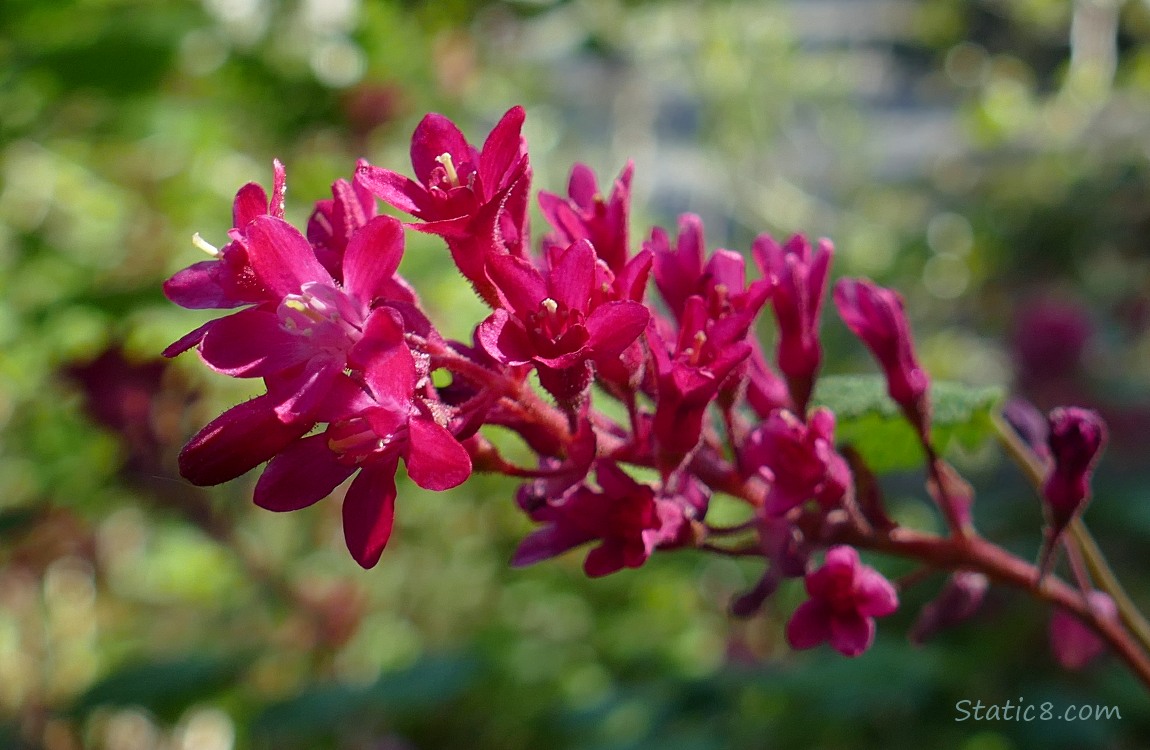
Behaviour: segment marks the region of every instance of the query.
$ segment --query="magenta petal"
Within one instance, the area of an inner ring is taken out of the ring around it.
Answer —
[[[872,568],[862,565],[857,572],[855,582],[858,612],[863,616],[878,617],[887,616],[898,609],[898,597],[893,585],[883,576]]]
[[[825,642],[831,637],[830,614],[825,605],[820,600],[809,600],[802,603],[792,615],[786,626],[786,638],[792,648],[798,650],[813,648]]]
[[[413,481],[422,488],[435,491],[442,491],[459,485],[470,476],[472,466],[468,452],[449,431],[429,418],[415,417],[408,422],[409,437],[406,461],[408,474]]]
[[[479,167],[480,179],[488,192],[492,193],[500,189],[502,180],[511,170],[521,150],[521,132],[525,117],[525,110],[520,106],[515,106],[508,110],[492,130],[485,141],[481,150]]]
[[[555,300],[571,309],[584,311],[587,309],[595,273],[595,251],[587,240],[579,240],[566,249],[550,272],[550,289]]]
[[[232,308],[245,303],[226,292],[219,282],[219,276],[221,268],[221,260],[208,260],[198,262],[176,273],[162,285],[166,297],[179,306],[190,309],[209,309]]]
[[[301,339],[284,330],[277,315],[261,309],[248,309],[218,320],[204,336],[200,349],[201,358],[214,370],[235,377],[261,377],[270,375],[307,360],[307,350],[300,345]]]
[[[326,497],[355,471],[355,467],[339,463],[336,454],[328,448],[328,437],[325,432],[299,440],[273,458],[257,482],[254,494],[255,504],[268,510],[277,511],[293,511],[309,506]]]
[[[576,205],[585,208],[590,207],[599,191],[597,179],[593,170],[583,163],[576,163],[572,169],[568,184],[568,194]]]
[[[472,149],[459,129],[451,120],[441,114],[431,113],[423,118],[414,131],[411,148],[411,159],[416,178],[426,186],[434,169],[440,166],[437,158],[446,153],[451,155],[458,169],[464,161],[473,161]]]
[[[208,486],[223,483],[239,476],[278,453],[311,428],[308,422],[284,423],[276,415],[273,400],[265,394],[229,409],[206,426],[189,441],[179,455],[180,474],[195,485]]]
[[[396,491],[394,475],[398,464],[394,460],[365,467],[352,483],[346,494],[342,510],[344,535],[347,546],[355,560],[365,569],[375,567],[389,539],[393,528]]]
[[[499,362],[510,365],[521,365],[532,361],[533,350],[525,330],[519,321],[510,317],[506,310],[499,309],[481,323],[477,330],[477,339],[484,350]]]
[[[233,227],[242,229],[259,215],[267,214],[269,204],[267,194],[259,184],[252,182],[244,185],[237,192],[233,204]]]
[[[277,159],[273,159],[273,191],[268,206],[268,214],[273,217],[283,219],[285,215],[286,171],[283,164]]]
[[[275,413],[281,421],[288,423],[307,418],[312,422],[316,421],[312,415],[324,405],[324,401],[336,381],[343,374],[343,363],[336,360],[310,363],[308,369],[304,371],[303,378],[297,382],[294,391],[275,407]]]
[[[417,216],[421,215],[427,201],[427,194],[424,187],[405,176],[393,171],[369,165],[361,165],[356,172],[356,184],[366,188],[372,195],[402,211]]]
[[[302,284],[313,281],[331,284],[331,277],[317,259],[309,242],[298,230],[283,220],[269,216],[259,216],[251,223],[247,230],[249,260],[256,274],[269,290],[281,297],[290,294],[299,294]]]
[[[362,302],[369,305],[376,299],[384,295],[398,267],[404,251],[404,241],[402,224],[396,218],[378,215],[353,234],[347,247],[343,262],[344,288]]]
[[[830,622],[830,642],[833,648],[848,657],[856,657],[867,651],[873,642],[876,628],[873,618],[865,617],[854,612],[833,617]]]
[[[534,564],[554,557],[589,541],[595,537],[578,532],[569,526],[549,525],[536,530],[521,541],[513,556],[510,564],[514,567],[521,567]]]
[[[162,356],[168,358],[175,357],[200,343],[209,330],[218,322],[211,319],[171,344],[163,350]]]
[[[624,567],[626,562],[622,545],[605,542],[590,551],[585,559],[583,567],[585,575],[592,578],[605,576],[618,571]]]
[[[598,356],[616,356],[639,337],[647,327],[650,317],[650,312],[643,304],[632,301],[617,301],[603,304],[596,308],[587,319],[586,325],[589,335],[588,345]]]
[[[391,400],[404,404],[408,402],[414,390],[416,379],[416,372],[414,359],[404,339],[404,330],[399,313],[392,308],[380,307],[370,314],[365,325],[362,338],[354,346],[349,355],[349,363],[363,371],[364,380],[377,398],[384,401]]]
[[[510,255],[492,255],[487,259],[486,270],[491,280],[503,294],[513,312],[520,316],[537,312],[541,304],[549,295],[546,283],[540,273],[527,261]]]

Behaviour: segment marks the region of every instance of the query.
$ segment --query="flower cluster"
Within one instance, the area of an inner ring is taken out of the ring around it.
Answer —
[[[590,577],[642,566],[657,551],[688,547],[765,559],[762,578],[732,606],[741,615],[755,611],[784,579],[804,579],[809,598],[792,616],[785,635],[796,649],[827,642],[848,657],[864,653],[874,639],[875,621],[898,607],[896,587],[860,559],[856,547],[900,552],[897,526],[884,515],[876,483],[859,456],[836,443],[834,413],[813,399],[823,357],[819,328],[834,254],[830,241],[759,236],[746,253],[707,248],[699,216],[682,215],[675,235],[656,226],[636,248],[630,241],[631,163],[604,193],[592,169],[576,164],[565,195],[542,192],[537,199],[550,228],[535,250],[527,222],[532,171],[522,130],[524,110],[508,110],[478,149],[445,116],[430,114],[415,129],[411,147],[412,177],[364,162],[315,206],[303,232],[284,220],[285,172],[277,161],[271,197],[257,184],[244,185],[236,195],[228,242],[218,249],[196,237],[212,257],[175,274],[164,287],[170,299],[183,307],[237,310],[203,325],[168,348],[169,357],[194,348],[207,367],[232,377],[262,379],[266,392],[225,412],[192,437],[179,457],[181,474],[201,486],[229,481],[266,462],[255,488],[255,503],[273,511],[297,510],[325,498],[352,478],[341,498],[346,545],[360,566],[376,565],[392,533],[399,461],[416,484],[435,491],[455,487],[479,470],[521,477],[518,504],[538,528],[521,542],[511,563],[526,566],[589,544],[583,568]],[[830,294],[841,318],[871,351],[931,462],[930,485],[953,535],[935,540],[941,566],[959,567],[943,546],[962,536],[970,513],[957,476],[931,447],[930,381],[917,359],[901,297],[864,279],[840,279]],[[455,266],[491,310],[466,341],[447,340],[438,332],[411,285],[398,272],[408,230],[442,237]],[[1049,444],[1056,460],[1045,489],[1059,531],[1086,497],[1085,481],[1098,443],[1069,419],[1058,417]],[[537,456],[530,466],[513,466],[479,430],[487,424],[511,431]],[[735,528],[712,525],[707,517],[713,493],[725,493],[747,503],[749,520]],[[974,611],[976,598],[951,596],[933,604],[920,636]],[[779,331],[773,357],[755,339],[756,323],[768,307]],[[987,581],[980,573],[958,571],[955,581]],[[601,408],[603,398],[618,401],[617,420]],[[377,213],[380,202],[412,220]]]

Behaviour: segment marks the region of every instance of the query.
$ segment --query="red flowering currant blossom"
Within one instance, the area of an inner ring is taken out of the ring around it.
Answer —
[[[884,371],[890,397],[900,406],[923,436],[927,435],[929,424],[927,397],[929,378],[916,359],[913,341],[902,298],[897,292],[878,286],[867,280],[843,278],[834,287],[834,299],[840,315],[848,327],[869,349]]]
[[[660,317],[653,318],[647,336],[656,372],[656,406],[651,428],[656,450],[655,463],[666,478],[696,448],[702,435],[703,420],[707,407],[716,397],[727,378],[749,355],[751,348],[742,338],[740,319],[734,316],[718,322],[709,320],[705,299],[697,295],[687,298],[678,335],[673,332],[669,323]]]
[[[170,300],[183,307],[191,309],[223,309],[269,301],[274,297],[256,278],[248,261],[244,234],[247,226],[257,217],[267,215],[283,219],[284,213],[285,171],[278,159],[274,164],[274,189],[270,202],[262,186],[256,183],[247,183],[237,191],[233,204],[233,227],[228,233],[231,241],[222,248],[217,249],[196,237],[196,244],[213,255],[213,259],[196,263],[178,272],[164,283],[164,291]]]
[[[441,491],[461,484],[471,473],[470,455],[449,431],[435,420],[427,404],[417,396],[417,385],[426,379],[404,340],[404,322],[398,311],[383,306],[372,313],[364,337],[354,346],[350,359],[363,373],[363,387],[342,375],[334,382],[322,419],[330,423],[324,432],[298,440],[272,459],[256,484],[255,503],[269,510],[290,511],[313,505],[358,471],[343,501],[344,535],[350,552],[360,565],[368,569],[376,564],[391,534],[396,496],[395,475],[401,457],[413,482],[426,489]]]
[[[613,184],[609,198],[601,194],[595,173],[583,163],[573,166],[568,185],[568,198],[541,190],[538,199],[541,209],[555,231],[543,238],[545,255],[552,248],[561,250],[578,240],[585,239],[591,243],[597,255],[615,275],[621,274],[629,259],[629,221],[631,186],[634,164],[629,161]]]
[[[753,256],[771,287],[772,304],[778,324],[779,334],[777,357],[778,366],[787,379],[793,401],[800,414],[804,413],[823,356],[819,338],[819,322],[833,250],[830,240],[820,239],[814,250],[804,235],[795,235],[781,246],[768,234],[761,234],[752,245]]]
[[[805,584],[809,599],[800,605],[786,625],[786,638],[794,649],[809,649],[826,642],[842,654],[849,657],[859,656],[872,645],[875,633],[875,618],[889,615],[898,608],[898,598],[893,585],[872,567],[861,564],[858,553],[853,547],[842,545],[827,550],[824,566],[806,575]]]
[[[1095,466],[1107,439],[1106,424],[1095,411],[1073,407],[1053,409],[1049,415],[1049,431],[1047,441],[1053,463],[1043,485],[1043,493],[1053,536],[1057,536],[1086,505],[1090,497],[1090,481]]]
[[[332,198],[317,201],[306,226],[306,235],[315,250],[317,258],[337,282],[342,282],[342,262],[344,253],[353,235],[377,214],[376,199],[359,181],[339,179],[332,184]],[[361,160],[357,163],[357,169],[367,165],[367,161]]]
[[[480,150],[471,145],[453,122],[441,114],[428,114],[418,125],[412,137],[411,160],[417,182],[391,170],[362,163],[357,169],[357,180],[375,196],[425,223],[411,225],[416,229],[444,237],[459,269],[486,301],[494,307],[498,301],[486,276],[485,264],[489,256],[506,253],[518,256],[525,255],[528,229],[527,204],[531,173],[526,147],[521,134],[525,113],[518,105],[507,111],[490,133]]]
[[[506,255],[492,257],[488,263],[490,276],[507,302],[507,309],[499,308],[480,325],[477,338],[486,351],[497,360],[508,365],[535,364],[542,384],[562,404],[569,407],[583,392],[591,378],[590,360],[615,358],[641,335],[649,319],[649,312],[643,304],[628,300],[607,302],[591,307],[591,291],[597,260],[588,241],[582,240],[571,245],[545,277],[525,260]]]
[[[283,398],[276,410],[283,422],[299,420],[317,406],[347,365],[351,347],[370,330],[367,321],[377,303],[384,300],[412,301],[408,288],[394,277],[403,252],[402,225],[395,219],[383,216],[374,218],[353,235],[343,259],[343,285],[338,284],[318,260],[313,249],[303,235],[280,218],[258,217],[248,226],[248,256],[259,280],[282,301],[274,311],[265,306],[250,308],[217,321],[201,341],[199,351],[204,361],[216,371],[236,377],[261,377],[275,379]]]
[[[770,485],[761,511],[770,516],[781,516],[811,499],[827,510],[840,503],[851,482],[850,470],[845,459],[834,450],[834,416],[828,409],[820,407],[814,410],[806,423],[787,410],[777,410],[750,433],[742,449],[742,464],[747,471],[758,473]]]
[[[688,492],[679,500],[659,497],[651,486],[636,482],[613,461],[602,459],[596,462],[597,491],[583,483],[560,500],[551,502],[535,511],[533,516],[547,524],[523,540],[513,556],[512,565],[523,566],[536,563],[592,541],[601,542],[585,557],[584,570],[588,576],[597,577],[613,573],[625,567],[638,569],[658,546],[664,544],[681,544],[685,534],[684,527],[694,515],[705,511],[705,499],[701,509],[698,504],[705,495],[700,492]]]
[[[1048,633],[1051,647],[1057,661],[1066,669],[1074,671],[1082,669],[1104,652],[1106,647],[1101,638],[1075,616],[1060,607],[1055,607],[1051,616]],[[1100,591],[1091,591],[1086,597],[1090,608],[1095,614],[1103,619],[1116,621],[1119,616],[1116,604],[1110,596]]]

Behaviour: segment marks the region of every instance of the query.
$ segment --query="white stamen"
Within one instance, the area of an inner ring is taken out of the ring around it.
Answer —
[[[193,234],[192,240],[192,244],[212,257],[217,258],[221,255],[221,251],[216,247],[209,243],[197,232]]]
[[[435,161],[442,165],[446,173],[450,185],[455,186],[459,186],[459,179],[451,154],[446,152],[435,158]]]

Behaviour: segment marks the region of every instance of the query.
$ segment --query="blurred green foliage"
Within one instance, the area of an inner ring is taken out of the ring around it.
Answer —
[[[1113,441],[1089,518],[1137,600],[1150,603],[1146,454],[1150,422],[1150,169],[1150,10],[1144,2],[956,0],[893,1],[351,0],[3,0],[0,16],[0,747],[219,750],[234,748],[913,748],[1144,747],[1150,734],[1150,707],[1136,683],[1111,661],[1076,676],[1057,671],[1045,650],[1045,612],[1011,592],[995,592],[977,620],[913,651],[901,636],[940,579],[915,587],[864,659],[788,652],[778,631],[802,593],[788,588],[754,621],[729,620],[725,606],[759,576],[755,565],[682,552],[592,583],[581,576],[577,554],[529,570],[509,571],[505,563],[530,524],[514,510],[512,483],[483,476],[440,496],[403,486],[395,538],[375,571],[359,571],[341,544],[337,501],[281,517],[250,506],[251,478],[205,492],[174,474],[175,452],[193,431],[246,392],[185,358],[165,367],[153,363],[162,347],[204,319],[164,301],[159,282],[196,259],[191,233],[222,243],[233,192],[246,181],[269,182],[273,156],[288,165],[288,215],[297,222],[358,157],[405,169],[408,134],[426,110],[445,111],[476,139],[510,104],[525,103],[537,186],[561,192],[571,161],[584,160],[606,177],[636,158],[635,230],[695,210],[706,218],[710,244],[745,249],[754,233],[804,231],[836,239],[838,272],[873,275],[907,294],[924,360],[935,376],[977,386],[1012,385],[1045,407],[1064,401],[1097,406],[1111,419]],[[1029,556],[1038,548],[1040,513],[1031,493],[988,444],[955,458],[977,481],[976,518],[986,534]],[[404,269],[447,334],[465,338],[482,313],[434,240],[411,235]],[[1119,706],[1121,722],[957,724],[955,701],[1019,699]],[[884,478],[900,518],[930,519],[914,472]],[[855,372],[870,367],[842,326],[827,320],[829,370]],[[1053,299],[1061,316],[1022,314]]]

